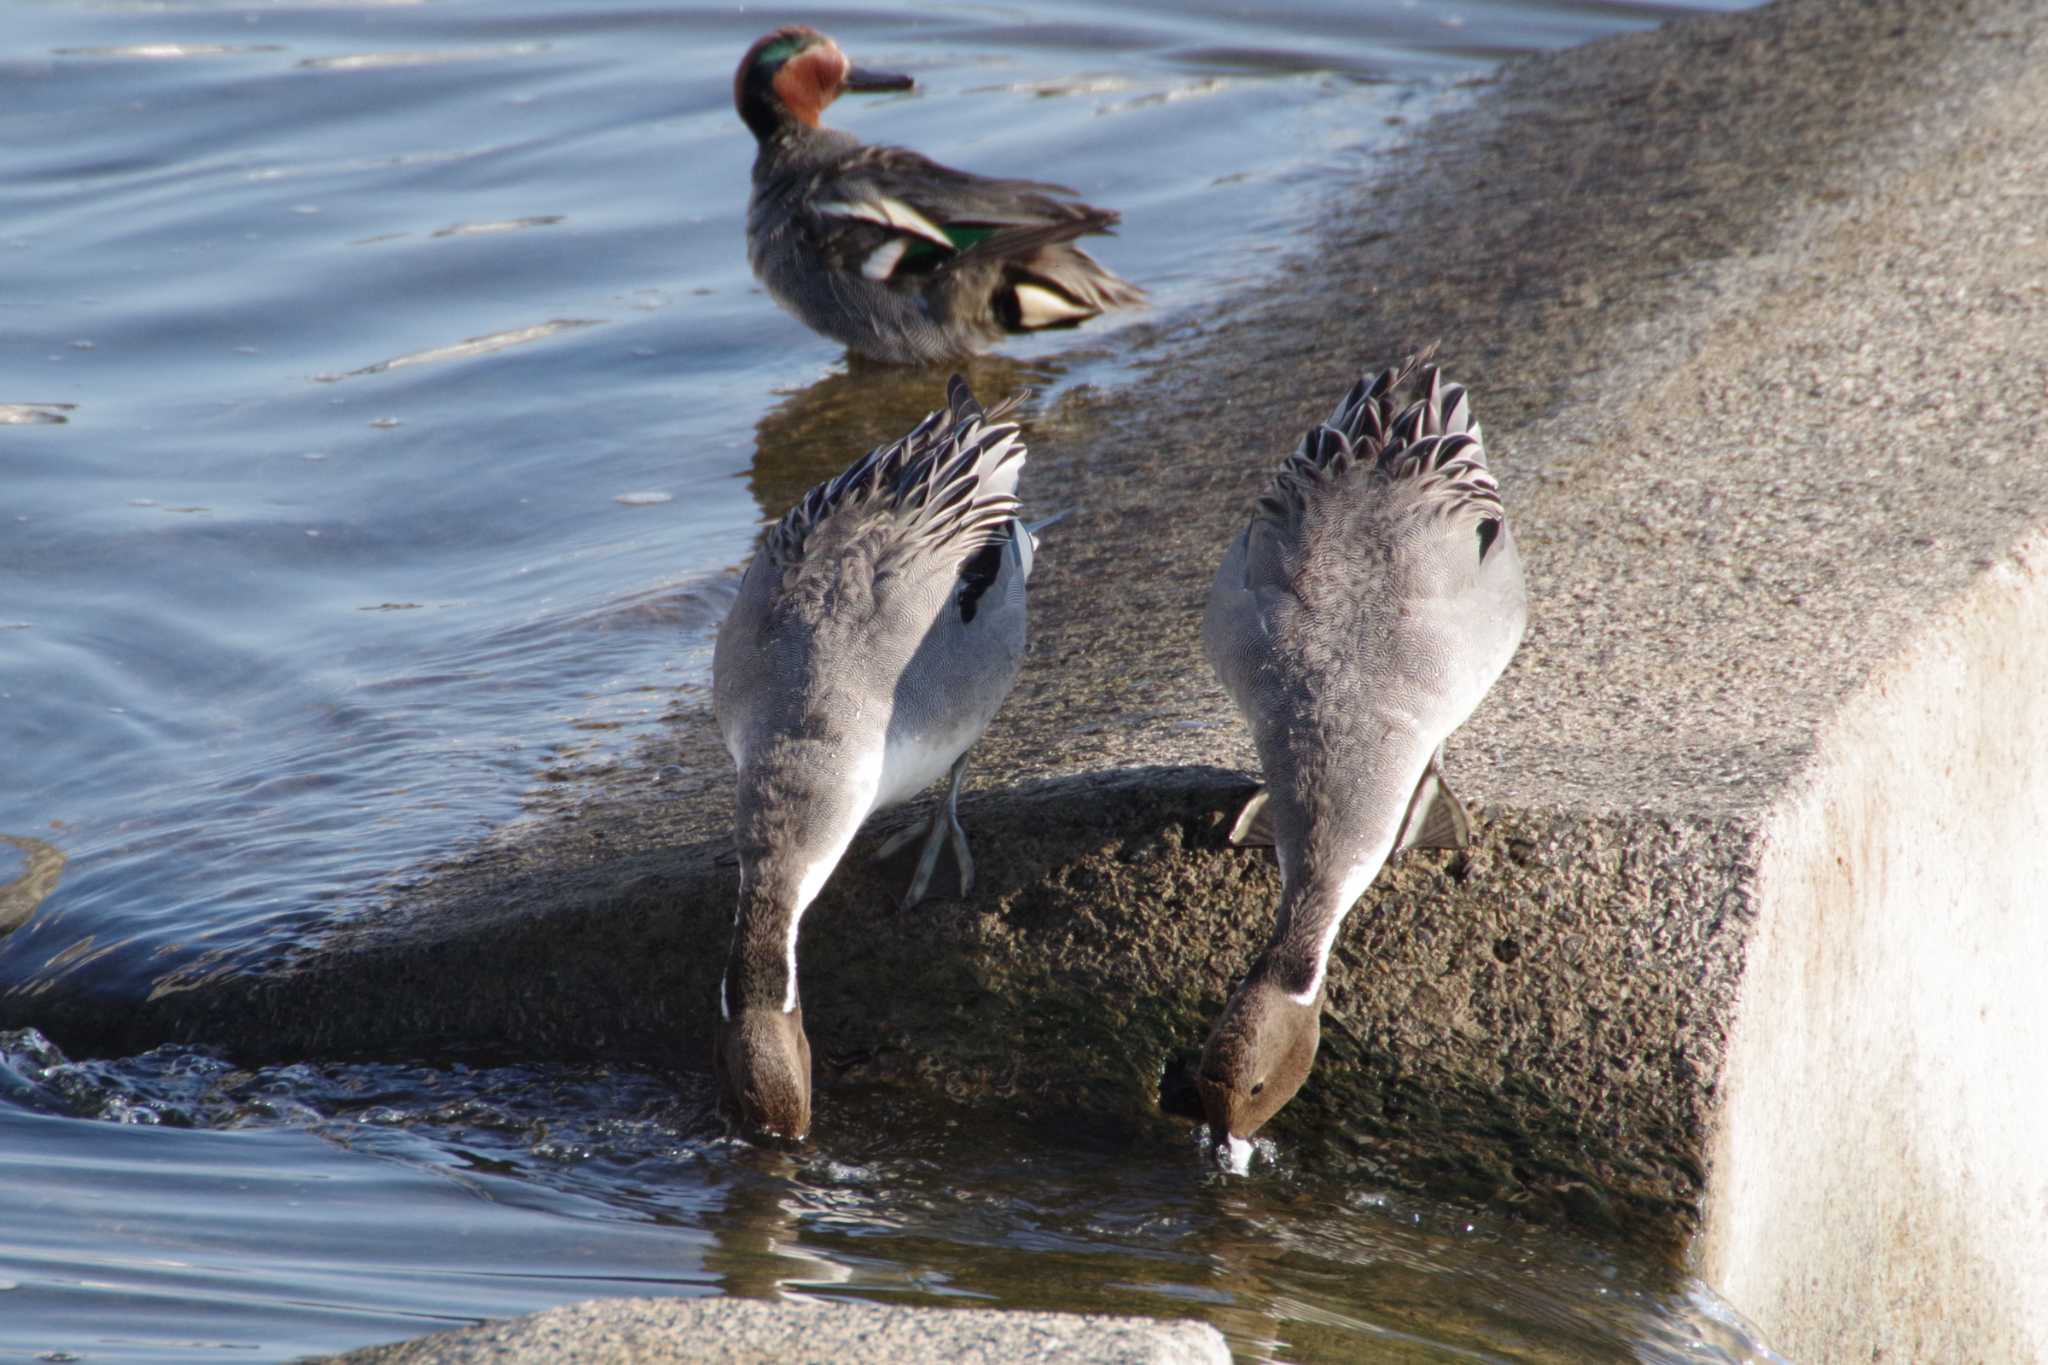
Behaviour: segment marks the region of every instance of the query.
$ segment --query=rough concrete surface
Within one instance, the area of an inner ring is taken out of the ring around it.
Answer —
[[[893,1365],[1010,1365],[1038,1361],[1086,1362],[1090,1365],[1227,1365],[1231,1357],[1221,1334],[1207,1324],[1048,1313],[737,1299],[640,1299],[597,1299],[524,1317],[357,1351],[333,1359],[357,1365],[467,1365],[472,1362],[577,1362],[582,1365],[844,1365],[848,1362],[886,1361]]]
[[[1533,622],[1520,658],[1449,750],[1450,777],[1481,817],[1473,849],[1413,856],[1380,878],[1339,942],[1318,1072],[1278,1125],[1299,1152],[1332,1150],[1380,1179],[1635,1235],[1683,1257],[1801,1362],[2048,1356],[2048,1268],[2035,1070],[2048,1004],[2028,975],[2048,947],[2039,891],[2048,764],[2040,526],[2048,516],[2048,8],[2018,0],[1789,0],[1522,62],[1394,155],[1332,180],[1330,226],[1269,290],[1120,336],[1136,381],[1030,413],[1032,504],[1086,509],[1049,536],[1033,585],[1035,642],[1021,686],[978,751],[977,791],[963,806],[984,879],[975,898],[901,915],[890,904],[904,871],[868,865],[869,831],[804,921],[804,1003],[821,1079],[904,1080],[980,1101],[1093,1113],[1144,1128],[1266,928],[1278,880],[1268,859],[1221,840],[1255,758],[1198,650],[1199,606],[1217,555],[1275,463],[1357,372],[1431,339],[1473,394],[1529,571]],[[567,812],[516,829],[394,895],[389,912],[258,974],[181,970],[142,1005],[111,1012],[59,968],[0,1002],[0,1022],[37,1023],[79,1049],[194,1038],[278,1057],[474,1046],[622,1052],[702,1066],[735,885],[726,850],[730,771],[702,707],[684,704],[670,741]],[[799,445],[811,413],[862,403],[880,440],[931,405],[936,380],[865,372],[819,386],[763,418],[764,445]]]

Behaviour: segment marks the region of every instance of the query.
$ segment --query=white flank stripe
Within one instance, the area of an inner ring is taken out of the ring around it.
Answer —
[[[884,196],[855,202],[831,201],[817,205],[817,211],[826,215],[861,219],[924,238],[950,252],[956,249],[950,238],[924,215],[901,201]]]

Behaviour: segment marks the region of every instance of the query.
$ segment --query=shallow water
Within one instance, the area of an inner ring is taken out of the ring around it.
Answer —
[[[1215,1175],[1187,1139],[1142,1145],[1023,1131],[987,1114],[947,1110],[898,1096],[835,1091],[812,1142],[797,1154],[762,1151],[721,1137],[708,1085],[602,1069],[310,1064],[242,1071],[201,1050],[171,1047],[117,1063],[71,1063],[32,1030],[0,1035],[0,1167],[16,1208],[0,1241],[0,1352],[63,1349],[87,1359],[278,1356],[350,1346],[601,1294],[805,1295],[928,1305],[1000,1306],[1199,1317],[1217,1324],[1243,1359],[1735,1362],[1771,1359],[1748,1326],[1698,1286],[1671,1285],[1596,1247],[1267,1166],[1246,1180]]]
[[[718,9],[554,3],[173,3],[10,5],[0,53],[0,661],[0,992],[83,975],[116,1003],[175,971],[233,969],[279,956],[654,727],[707,678],[710,634],[758,522],[932,402],[936,378],[853,383],[837,350],[778,312],[748,278],[740,237],[751,144],[729,109],[731,65],[770,19]],[[200,1053],[104,1064],[110,1091],[170,1086],[162,1110],[51,1100],[43,1063],[0,1078],[0,1159],[13,1165],[0,1213],[0,1350],[129,1357],[286,1357],[641,1284],[660,1292],[810,1291],[1213,1315],[1245,1353],[1338,1358],[1420,1336],[1413,1359],[1542,1358],[1516,1342],[1612,1306],[1600,1254],[1506,1229],[1460,1234],[1454,1215],[1271,1173],[1233,1187],[1195,1178],[1178,1149],[1134,1161],[994,1128],[962,1159],[944,1117],[895,1101],[847,1102],[807,1156],[773,1159],[723,1145],[689,1079],[296,1067],[242,1081]],[[804,6],[862,62],[916,73],[916,93],[842,101],[830,121],[982,171],[1056,177],[1126,216],[1099,255],[1153,292],[1152,320],[1188,317],[1277,271],[1331,193],[1509,52],[1569,44],[1701,6],[1514,0],[1446,6],[1389,0],[1290,6],[1284,16],[1218,4]],[[985,388],[1117,383],[1116,326],[1014,345],[975,372]],[[1595,1355],[1722,1359],[1669,1345],[1698,1312],[1682,1295],[1644,1290]],[[421,1118],[448,1104],[515,1118]]]

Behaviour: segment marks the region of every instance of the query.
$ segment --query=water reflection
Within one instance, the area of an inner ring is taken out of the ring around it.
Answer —
[[[765,519],[779,518],[813,486],[838,474],[873,447],[901,436],[933,410],[943,406],[946,380],[951,373],[961,373],[982,403],[990,406],[1013,393],[1050,388],[1065,374],[1065,367],[1056,359],[1030,361],[982,355],[949,367],[921,368],[875,364],[850,355],[824,377],[803,388],[789,391],[759,419],[748,485]]]
[[[16,849],[23,861],[22,871],[12,880],[0,885],[0,936],[4,936],[27,922],[38,906],[56,887],[67,861],[66,855],[53,845],[33,837],[0,834],[0,844]]]
[[[853,1272],[805,1245],[802,1218],[805,1211],[793,1188],[802,1168],[798,1157],[793,1154],[732,1144],[732,1164],[720,1172],[725,1198],[715,1209],[706,1209],[701,1223],[713,1240],[702,1256],[703,1269],[717,1276],[721,1291],[732,1296],[769,1299],[791,1298],[791,1291],[811,1290],[846,1283]]]
[[[204,1221],[206,1286],[185,1286],[194,1327],[294,1313],[301,1304],[389,1308],[394,1277],[429,1261],[442,1268],[430,1289],[404,1292],[451,1316],[525,1310],[600,1292],[716,1292],[764,1299],[808,1295],[927,1305],[959,1304],[1200,1318],[1220,1328],[1242,1359],[1349,1362],[1375,1350],[1405,1361],[1632,1361],[1676,1365],[1778,1360],[1749,1325],[1698,1283],[1559,1233],[1386,1196],[1349,1181],[1311,1176],[1286,1158],[1247,1181],[1216,1176],[1182,1126],[1058,1137],[1007,1117],[855,1086],[838,1090],[823,1136],[792,1151],[764,1150],[720,1136],[708,1083],[608,1067],[328,1064],[242,1069],[201,1049],[168,1046],[125,1061],[72,1061],[34,1031],[0,1032],[0,1122],[16,1166],[75,1170],[78,1150],[121,1153],[95,1177],[98,1196],[140,1212],[99,1229],[94,1255],[134,1262],[149,1244],[185,1244]],[[125,1133],[140,1127],[201,1129],[265,1144],[267,1182],[286,1188],[321,1180],[415,1191],[407,1198],[343,1212],[318,1195],[329,1228],[209,1206],[202,1219]],[[153,1306],[88,1286],[75,1292],[96,1330],[143,1327]],[[14,1238],[62,1245],[72,1235],[33,1203],[12,1213]],[[308,1256],[309,1238],[353,1238],[348,1255]],[[68,1117],[74,1128],[7,1126],[22,1113]]]

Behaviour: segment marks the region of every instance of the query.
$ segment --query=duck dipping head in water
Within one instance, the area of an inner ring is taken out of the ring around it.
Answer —
[[[1248,1139],[1294,1097],[1310,1074],[1319,1046],[1320,995],[1305,1005],[1276,981],[1262,959],[1233,995],[1204,1047],[1196,1082],[1218,1155],[1241,1173],[1249,1160]]]
[[[1018,515],[1018,484],[1028,455],[1017,424],[1004,419],[1015,400],[985,410],[957,375],[946,386],[946,406],[812,490],[769,531],[748,567],[713,648],[713,711],[736,768],[735,845],[740,871],[734,931],[719,991],[715,1060],[723,1106],[747,1136],[797,1140],[809,1129],[811,1060],[798,989],[799,926],[869,815],[912,800],[944,778],[946,787],[929,820],[914,822],[884,844],[879,857],[921,838],[922,848],[902,904],[913,907],[934,887],[942,857],[950,852],[960,895],[972,894],[975,867],[957,809],[969,753],[1016,683],[1027,641],[1026,586],[1037,544]]]
[[[1315,1062],[1328,964],[1343,921],[1392,853],[1409,847],[1462,847],[1471,825],[1441,772],[1444,742],[1476,709],[1519,646],[1527,616],[1521,564],[1464,390],[1418,358],[1359,381],[1286,462],[1222,558],[1202,626],[1206,654],[1252,731],[1266,780],[1231,832],[1233,842],[1274,846],[1282,886],[1272,936],[1213,1027],[1197,1080],[1211,1134],[1236,1162],[1246,1140],[1296,1095]]]
[[[799,1008],[786,1012],[778,1008],[743,1007],[729,1017],[720,1019],[713,1059],[723,1109],[749,1137],[793,1142],[807,1135],[811,1117],[810,1094],[811,1053]]]

